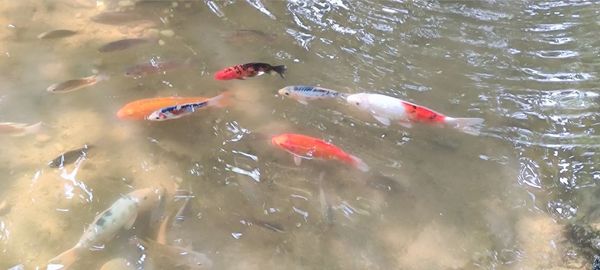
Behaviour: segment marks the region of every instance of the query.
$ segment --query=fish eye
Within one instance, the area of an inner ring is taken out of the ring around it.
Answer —
[[[285,92],[284,94],[288,96],[289,96],[289,92]]]
[[[360,102],[358,102],[354,103],[358,106],[360,105]]]

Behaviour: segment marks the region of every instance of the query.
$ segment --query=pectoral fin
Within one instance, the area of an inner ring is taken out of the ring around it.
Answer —
[[[137,218],[137,213],[134,213],[124,225],[123,228],[127,229],[127,230],[131,229]]]
[[[397,123],[403,127],[408,128],[412,128],[413,125],[411,125],[413,124],[407,121],[400,121]]]
[[[298,166],[300,166],[302,161],[302,158],[299,156],[293,155],[294,163]]]
[[[376,115],[373,115],[373,116],[377,121],[386,126],[389,126],[391,123],[389,118]]]
[[[302,99],[297,99],[298,102],[304,105],[308,105],[308,102],[306,100]]]

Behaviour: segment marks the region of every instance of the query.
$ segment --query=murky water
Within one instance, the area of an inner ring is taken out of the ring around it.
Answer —
[[[184,220],[168,230],[168,243],[203,253],[213,262],[213,269],[540,269],[589,268],[590,257],[564,235],[569,225],[584,220],[593,226],[600,177],[597,150],[600,146],[598,73],[600,5],[583,1],[328,1],[144,1],[125,8],[113,1],[55,1],[13,1],[0,6],[0,122],[45,123],[40,133],[19,137],[1,136],[0,189],[0,269],[22,264],[28,269],[45,268],[47,261],[74,245],[95,216],[132,189],[163,186],[167,191],[167,211],[178,209],[178,189],[194,193]],[[458,117],[480,117],[486,119],[482,135],[475,137],[450,129],[421,125],[408,129],[397,125],[385,128],[369,116],[337,101],[317,101],[304,105],[276,95],[277,89],[294,84],[318,85],[348,93],[371,92],[395,96]],[[121,106],[134,100],[160,96],[214,96],[226,90],[236,95],[229,108],[205,110],[189,117],[167,122],[123,121],[114,115]],[[300,133],[325,139],[362,158],[372,169],[365,174],[334,162],[306,161],[296,167],[290,155],[272,146],[266,136],[287,132]],[[153,269],[151,256],[130,241],[130,237],[153,238],[141,216],[132,230],[123,230],[104,246],[82,255],[74,268],[98,268],[108,261],[122,256],[138,269]],[[289,68],[285,81],[277,76],[263,76],[246,80],[215,81],[212,74],[225,67],[248,62],[284,63]],[[107,74],[111,79],[74,92],[53,95],[45,90],[50,84],[94,74]],[[125,76],[126,68],[152,60],[176,60],[185,64],[173,71],[136,78]],[[59,169],[46,164],[63,152],[86,145],[93,145],[85,158]],[[110,41],[146,37],[152,41],[119,51],[100,53],[97,49]],[[126,10],[134,21],[103,24],[90,19],[103,11]],[[40,33],[56,29],[74,29],[78,34],[58,39],[37,39]]]

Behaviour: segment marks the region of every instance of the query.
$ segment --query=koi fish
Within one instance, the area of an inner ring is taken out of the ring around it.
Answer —
[[[49,92],[54,93],[65,93],[74,91],[90,86],[94,85],[99,82],[104,80],[108,80],[110,76],[103,74],[98,74],[90,76],[76,79],[68,80],[64,82],[54,84],[45,89]]]
[[[405,128],[411,128],[414,122],[420,122],[432,124],[439,124],[456,128],[465,133],[477,136],[484,120],[480,118],[456,118],[447,116],[420,105],[415,104],[396,98],[379,94],[359,93],[357,94],[349,95],[346,99],[348,103],[364,111],[370,112],[375,119],[383,125],[389,126],[393,120]]]
[[[33,124],[18,123],[10,122],[0,122],[0,135],[8,135],[17,137],[26,135],[36,133],[41,129],[42,122],[40,122]]]
[[[225,40],[230,43],[233,43],[237,45],[243,45],[249,43],[255,43],[259,42],[266,43],[271,43],[276,41],[277,35],[264,32],[259,30],[249,29],[240,29],[229,33],[225,35]]]
[[[302,160],[316,158],[330,160],[337,160],[354,167],[365,172],[369,170],[369,167],[362,160],[355,156],[351,155],[334,145],[316,138],[304,135],[286,133],[288,134],[282,134],[272,137],[271,141],[273,145],[277,146],[292,154],[296,165],[300,165]]]
[[[272,66],[266,63],[247,63],[225,68],[215,73],[214,78],[217,80],[223,80],[240,79],[242,80],[246,78],[253,77],[261,75],[265,73],[270,73],[273,71],[277,72],[284,79],[284,74],[286,70],[286,65]]]
[[[86,157],[87,155],[88,150],[94,146],[90,145],[87,145],[87,143],[84,147],[77,149],[68,151],[61,154],[57,157],[49,162],[48,161],[48,166],[52,168],[58,168],[62,167],[66,164],[68,164],[72,163],[76,161],[80,158],[82,157]]]
[[[146,247],[151,260],[156,264],[157,269],[202,269],[211,268],[213,263],[205,254],[181,247],[169,245],[167,239],[167,231],[170,225],[177,220],[178,216],[182,214],[188,206],[191,198],[190,194],[186,199],[178,211],[170,214],[165,217],[159,227],[156,236],[156,240],[133,238],[135,239],[130,239],[137,245]]]
[[[229,93],[224,93],[213,98],[197,97],[165,97],[142,99],[131,102],[125,105],[117,112],[117,117],[120,119],[135,120],[144,120],[161,121],[179,118],[190,114],[198,110],[209,107],[214,107],[221,108],[227,106],[229,98]]]
[[[77,31],[70,30],[66,29],[60,29],[56,30],[53,30],[42,33],[37,36],[38,39],[55,39],[59,38],[68,37],[77,34]]]
[[[107,43],[99,48],[98,51],[102,53],[124,50],[138,45],[146,43],[150,41],[149,39],[141,38],[131,38],[127,39],[123,39]]]
[[[312,86],[294,85],[296,86],[287,86],[279,90],[278,91],[279,95],[290,97],[294,99],[300,103],[306,105],[308,100],[327,99],[342,97],[344,95],[334,90]]]
[[[134,191],[120,198],[107,209],[99,214],[84,232],[75,246],[50,260],[49,264],[55,266],[63,266],[57,269],[68,269],[71,265],[77,261],[80,255],[96,245],[101,245],[109,241],[122,229],[130,229],[133,225],[139,214],[149,211],[163,199],[164,189],[146,188]]]

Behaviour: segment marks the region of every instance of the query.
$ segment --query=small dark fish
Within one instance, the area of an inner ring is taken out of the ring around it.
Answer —
[[[140,14],[132,12],[104,12],[97,15],[91,17],[90,19],[94,22],[102,24],[115,25],[120,25],[140,21],[145,21]]]
[[[88,150],[94,146],[90,145],[87,145],[87,143],[84,147],[77,149],[68,151],[61,154],[57,157],[48,163],[48,166],[52,168],[59,168],[64,166],[64,165],[73,163],[81,157],[86,157],[87,155]]]
[[[42,33],[37,36],[40,39],[51,39],[62,38],[74,35],[78,32],[76,31],[75,31],[64,29],[60,29],[56,30],[53,30]]]
[[[277,35],[263,32],[263,31],[251,29],[240,29],[230,33],[225,36],[226,41],[234,44],[241,45],[245,44],[249,42],[264,42],[271,43],[276,40]]]
[[[109,79],[108,75],[102,74],[94,75],[77,79],[68,80],[64,82],[54,84],[45,89],[49,92],[56,93],[63,93],[75,91],[85,87],[94,85],[98,82]]]
[[[125,76],[137,78],[157,73],[161,73],[189,65],[189,61],[182,62],[177,60],[162,61],[153,57],[149,62],[145,63],[138,64],[127,68],[125,72]]]
[[[148,39],[140,38],[132,38],[130,39],[124,39],[111,42],[108,43],[102,46],[98,49],[98,51],[103,53],[117,51],[123,50],[142,44],[149,42],[149,40]]]

